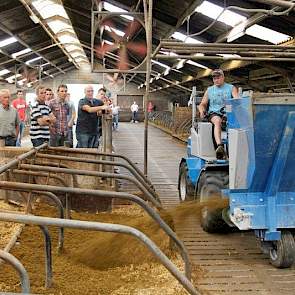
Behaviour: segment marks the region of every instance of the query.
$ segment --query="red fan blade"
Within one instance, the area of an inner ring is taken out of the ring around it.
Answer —
[[[121,70],[127,70],[129,68],[128,64],[129,62],[127,53],[127,49],[126,46],[122,46],[119,52],[119,60],[118,69]]]
[[[138,21],[134,20],[135,21],[130,22],[127,27],[125,31],[125,35],[123,37],[124,39],[128,39],[128,40],[132,38],[135,33],[136,32],[138,31],[141,26],[141,25]]]
[[[114,30],[115,26],[113,22],[111,20],[107,20],[105,21],[104,21],[102,25],[107,26],[108,26],[110,30],[109,31],[106,27],[105,29],[109,35],[113,38],[114,41],[118,43],[121,39],[121,37],[117,35],[115,31]]]
[[[96,52],[98,57],[103,57],[106,53],[107,52],[111,52],[117,49],[118,46],[116,44],[112,44],[112,45],[104,43],[102,46],[96,48]]]
[[[146,43],[142,42],[131,42],[131,41],[126,44],[126,45],[128,49],[139,56],[144,57],[145,57],[147,52],[147,48]]]

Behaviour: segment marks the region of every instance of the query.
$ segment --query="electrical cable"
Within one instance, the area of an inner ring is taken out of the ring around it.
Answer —
[[[229,6],[223,9],[217,17],[217,18],[212,21],[209,25],[200,31],[192,34],[187,35],[186,38],[191,37],[198,36],[202,34],[211,28],[219,19],[224,12],[228,10],[236,10],[245,12],[249,12],[262,13],[273,16],[280,16],[288,14],[294,7],[295,9],[295,4],[292,0],[293,5],[283,11],[279,12],[276,12],[274,8],[270,10],[264,9],[251,9],[234,6]],[[185,38],[184,42],[186,40]]]

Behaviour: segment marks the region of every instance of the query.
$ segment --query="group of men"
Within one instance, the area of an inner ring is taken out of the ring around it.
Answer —
[[[53,92],[49,89],[39,85],[36,89],[36,103],[31,110],[31,120],[30,135],[33,146],[38,146],[45,142],[50,141],[50,146],[62,146],[64,145],[73,146],[73,130],[72,130],[76,115],[74,106],[68,98],[67,86],[61,83],[57,90],[57,98],[53,98]],[[238,98],[238,89],[231,84],[225,83],[224,72],[220,69],[212,70],[213,86],[208,87],[198,108],[201,118],[207,117],[214,127],[214,139],[216,147],[216,158],[221,159],[226,156],[221,138],[221,129],[222,119],[225,113],[225,99]],[[92,85],[87,85],[84,90],[85,97],[80,99],[78,107],[78,115],[76,129],[77,147],[82,148],[87,148],[98,147],[100,134],[100,116],[103,111],[111,112],[110,104],[105,103],[106,91],[104,88],[99,89],[97,98],[94,98],[94,91]],[[4,140],[5,145],[11,146],[20,145],[21,136],[24,128],[26,103],[21,90],[17,90],[17,98],[13,103],[13,107],[10,106],[10,91],[3,88],[0,92],[0,139]],[[131,107],[132,117],[132,122],[137,123],[138,104],[134,102]],[[118,119],[118,107],[113,115]],[[118,120],[116,119],[115,126],[118,127]]]
[[[62,84],[57,87],[57,97],[53,99],[53,94],[52,90],[40,85],[36,87],[36,103],[31,107],[30,114],[30,133],[31,141],[34,147],[38,146],[48,141],[51,146],[66,146],[73,147],[73,126],[76,118],[76,114],[74,104],[70,101],[68,91],[67,85]],[[78,107],[78,116],[76,128],[77,147],[82,148],[87,148],[98,147],[99,143],[100,129],[99,119],[102,111],[111,109],[104,102],[106,91],[103,87],[98,92],[98,98],[94,98],[93,93],[93,86],[87,85],[84,90],[85,97],[80,99]],[[11,96],[9,89],[2,89],[0,92],[0,138],[5,146],[20,146],[22,131],[24,129],[26,108],[28,108],[21,90],[17,90],[17,98],[10,104]]]

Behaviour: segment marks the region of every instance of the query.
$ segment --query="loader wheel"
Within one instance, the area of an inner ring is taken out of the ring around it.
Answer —
[[[272,246],[270,249],[269,253],[270,261],[272,265],[278,268],[286,268],[291,267],[295,260],[295,243],[294,238],[290,231],[282,231],[281,234],[281,240],[276,241],[272,242]]]
[[[180,166],[179,173],[178,185],[179,193],[179,198],[181,202],[186,201],[192,200],[194,199],[195,189],[188,176],[188,171],[187,164],[184,162],[182,162]]]
[[[228,187],[228,171],[206,171],[201,174],[198,186],[198,193],[200,197],[200,202],[207,202],[212,201],[212,204],[204,205],[201,211],[201,225],[204,231],[211,233],[222,232],[227,232],[231,229],[222,218],[222,211],[224,208],[223,204],[219,204],[219,198],[221,201],[221,190]]]

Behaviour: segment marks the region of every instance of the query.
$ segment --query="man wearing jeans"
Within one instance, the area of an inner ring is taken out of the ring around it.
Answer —
[[[104,105],[102,101],[93,98],[93,88],[91,85],[87,85],[84,90],[85,98],[80,99],[78,107],[78,116],[76,129],[77,147],[80,148],[92,148],[95,146],[95,142],[98,135],[98,117],[97,112],[106,110],[110,107]]]
[[[55,123],[51,125],[50,132],[50,146],[56,147],[59,146],[64,146],[65,142],[68,141],[68,134],[69,130],[68,125],[68,117],[70,113],[70,106],[66,99],[67,95],[67,85],[62,84],[58,86],[57,93],[57,98],[53,99],[48,102],[48,105],[56,119]]]
[[[7,146],[16,146],[16,139],[19,132],[19,123],[20,123],[18,114],[16,110],[12,107],[11,107],[9,102],[10,100],[10,91],[7,89],[1,89],[0,92],[0,140],[3,141],[4,145]]]
[[[23,95],[24,95],[23,90],[19,90],[21,89],[17,90],[17,98],[12,102],[12,106],[17,110],[20,121],[19,128],[19,133],[17,139],[16,146],[21,146],[21,141],[23,134],[25,126],[26,118],[26,111],[28,107],[28,105],[27,105]]]

